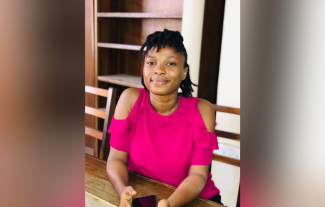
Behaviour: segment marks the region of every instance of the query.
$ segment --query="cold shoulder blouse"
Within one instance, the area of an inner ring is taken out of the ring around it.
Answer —
[[[144,89],[140,89],[139,95],[130,113],[126,119],[120,120],[113,118],[108,132],[111,133],[110,143],[113,148],[128,153],[128,169],[154,179],[176,187],[188,176],[191,165],[211,165],[213,149],[218,149],[217,137],[215,133],[208,132],[198,108],[198,104],[199,98],[186,98],[181,96],[179,106],[172,114],[165,116],[161,115],[154,110],[150,103],[150,93]],[[200,196],[204,198],[208,199],[220,193],[211,179],[212,175],[209,173],[208,179],[205,187]]]

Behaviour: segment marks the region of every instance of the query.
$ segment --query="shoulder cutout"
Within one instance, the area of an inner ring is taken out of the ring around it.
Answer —
[[[135,88],[127,88],[127,89],[123,91],[119,99],[115,110],[114,117],[114,118],[119,119],[126,119],[131,111],[139,95],[140,91],[139,89]]]
[[[206,127],[209,132],[215,132],[215,110],[212,104],[209,102],[203,99],[199,99],[198,106],[199,110],[203,120]]]

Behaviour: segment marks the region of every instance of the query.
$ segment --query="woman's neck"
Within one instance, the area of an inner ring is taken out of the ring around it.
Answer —
[[[179,98],[178,93],[175,93],[167,95],[161,96],[163,95],[157,95],[150,93],[150,101],[151,105],[155,111],[162,115],[169,115],[173,113],[178,107],[180,100],[180,96]]]

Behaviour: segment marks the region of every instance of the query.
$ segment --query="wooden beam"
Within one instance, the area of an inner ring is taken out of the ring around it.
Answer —
[[[221,53],[221,48],[223,29],[223,22],[224,14],[225,0],[205,0],[204,17],[202,35],[200,66],[198,86],[198,97],[206,100],[212,103],[216,103],[217,97],[217,93],[219,74],[219,69]]]
[[[94,45],[96,44],[95,39],[95,30],[94,28],[96,23],[94,20],[94,0],[86,0],[85,3],[85,85],[93,86],[95,87],[97,83],[97,73],[95,69],[95,52],[94,48],[98,48]],[[97,156],[98,148],[98,140],[85,134],[85,146],[93,149],[95,154],[93,155]],[[96,96],[86,93],[85,96],[85,105],[96,108]],[[96,128],[96,123],[97,118],[93,116],[85,115],[85,125],[91,127]]]

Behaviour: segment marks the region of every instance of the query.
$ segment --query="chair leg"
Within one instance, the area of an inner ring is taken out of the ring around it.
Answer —
[[[240,185],[239,187],[237,200],[237,204],[236,207],[240,207]]]

